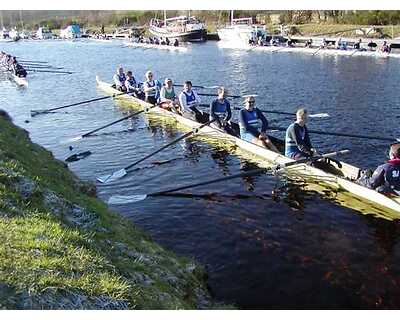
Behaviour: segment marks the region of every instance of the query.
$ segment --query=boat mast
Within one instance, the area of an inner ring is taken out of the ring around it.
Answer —
[[[166,11],[165,9],[164,11],[164,27],[168,26],[167,25]]]
[[[19,10],[20,22],[22,29],[24,29],[24,25],[22,17],[22,10]]]
[[[231,25],[233,25],[234,14],[234,10],[231,10]]]
[[[3,16],[1,9],[0,11],[0,20],[2,29],[4,29]]]

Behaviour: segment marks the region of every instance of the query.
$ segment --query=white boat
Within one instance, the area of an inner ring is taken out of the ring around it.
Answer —
[[[43,27],[39,27],[36,33],[36,38],[41,39],[39,40],[43,40],[52,39],[53,38],[53,34],[51,30],[49,28]]]
[[[334,174],[306,164],[297,165],[290,168],[288,175],[294,178],[300,178],[307,182],[307,188],[318,192],[327,197],[329,189],[337,192],[331,192],[331,199],[340,205],[345,206],[366,214],[372,214],[379,217],[391,220],[400,219],[400,197],[389,197],[375,191],[362,186],[353,181],[360,176],[360,169],[354,166],[341,162],[342,167],[340,168],[333,162],[328,165],[330,170],[336,172]],[[225,133],[209,126],[205,126],[199,132],[200,135],[216,140],[225,145],[233,144],[238,147],[236,150],[241,156],[257,161],[260,166],[265,167],[269,167],[271,163],[280,164],[284,164],[293,161],[293,160],[282,155],[241,139]],[[200,126],[197,122],[183,117],[177,114],[158,107],[149,108],[153,106],[130,95],[121,95],[116,98],[128,103],[130,107],[139,108],[148,108],[148,113],[162,116],[173,119],[178,123],[192,129]],[[111,87],[111,84],[102,81],[96,76],[97,87],[110,95],[115,95],[121,92]],[[271,137],[274,143],[279,143],[278,139]]]
[[[131,42],[124,42],[124,45],[128,47],[138,48],[151,49],[167,50],[170,51],[187,52],[188,50],[188,48],[187,47],[179,46],[155,44],[141,43],[137,42],[133,42],[129,41]]]
[[[267,36],[265,26],[261,26],[253,23],[252,18],[241,18],[233,19],[233,9],[231,12],[231,19],[230,23],[231,24],[217,30],[218,35],[220,39],[218,46],[225,48],[241,48],[245,49],[251,46],[251,43],[256,44],[260,36],[264,41]]]
[[[76,24],[71,24],[73,25],[70,25],[64,29],[60,30],[60,37],[63,39],[77,39],[82,37],[80,26]]]

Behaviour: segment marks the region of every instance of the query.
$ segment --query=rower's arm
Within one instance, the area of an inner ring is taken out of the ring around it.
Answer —
[[[200,104],[201,102],[201,100],[196,92],[196,91],[193,90],[193,91],[197,104]]]
[[[179,96],[179,102],[182,109],[182,110],[186,110],[187,108],[186,100],[185,96],[183,92],[181,92]]]
[[[227,101],[227,114],[224,120],[227,121],[229,121],[231,119],[232,115],[231,109],[229,101]]]
[[[258,118],[262,121],[262,125],[261,132],[264,132],[265,133],[268,127],[268,121],[261,111],[258,109],[256,110]]]
[[[313,148],[312,145],[308,131],[307,127],[305,127],[305,143],[307,147],[311,150]]]
[[[120,86],[122,86],[123,85],[116,74],[115,76],[114,74],[113,78],[115,85]]]
[[[369,180],[369,187],[373,189],[375,189],[383,185],[385,181],[384,176],[385,174],[384,165],[381,165],[375,170],[373,174]]]
[[[312,153],[310,149],[306,144],[307,143],[302,143],[301,134],[300,130],[298,126],[293,126],[292,131],[293,129],[292,136],[292,137],[296,144],[299,150],[304,153],[309,154],[311,155]]]

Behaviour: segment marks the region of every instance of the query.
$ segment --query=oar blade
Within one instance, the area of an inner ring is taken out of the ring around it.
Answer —
[[[114,181],[119,179],[123,177],[127,174],[127,171],[125,169],[121,169],[109,175],[102,176],[97,178],[97,182],[98,181],[102,183],[106,183]]]
[[[331,116],[327,113],[319,113],[317,114],[310,114],[309,117],[312,118],[327,118]]]
[[[60,144],[67,144],[78,141],[84,138],[83,137],[81,134],[81,136],[77,136],[72,138],[68,138],[66,139],[60,140]]]
[[[108,203],[110,205],[121,205],[129,203],[133,203],[145,200],[147,197],[147,195],[145,194],[137,194],[139,195],[135,195],[125,196],[119,195],[113,196],[109,198]]]
[[[47,113],[47,111],[45,110],[31,110],[30,113],[31,113],[31,117],[34,117],[40,114]]]

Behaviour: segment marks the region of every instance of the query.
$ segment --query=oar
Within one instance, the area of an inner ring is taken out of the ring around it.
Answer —
[[[118,196],[120,195],[113,196],[108,200],[108,204],[118,204],[131,203],[140,201],[144,200],[148,197],[153,197],[167,194],[169,193],[187,189],[211,184],[230,180],[242,177],[254,176],[260,174],[265,173],[269,171],[275,171],[310,161],[314,161],[323,158],[328,158],[344,154],[349,152],[349,150],[342,150],[340,151],[334,152],[308,158],[304,158],[284,164],[280,164],[272,166],[268,168],[263,168],[252,170],[229,176],[205,181],[197,183],[160,191],[155,192],[147,194],[139,194],[127,196]]]
[[[59,107],[49,109],[35,110],[31,110],[31,117],[41,114],[49,113],[53,111],[71,107],[80,105],[97,101],[103,100],[109,98],[114,98],[114,97],[127,94],[126,92],[122,92],[122,93],[111,95],[113,96],[105,96],[98,98],[88,100],[80,102],[67,105]]]
[[[147,112],[152,108],[156,107],[158,105],[154,105],[150,107],[149,107],[129,115],[119,119],[100,127],[86,133],[79,136],[73,137],[74,138],[69,138],[63,141],[60,142],[63,143],[69,143],[73,142],[78,141],[93,134],[94,133],[106,128],[123,121],[133,117],[140,114],[144,112]]]
[[[350,56],[352,56],[359,51],[357,49],[355,50],[354,51]]]
[[[197,95],[202,96],[206,96],[215,97],[219,96],[217,94],[201,93],[197,93]],[[246,96],[234,95],[226,95],[226,97],[233,98],[242,98]]]
[[[43,66],[38,66],[26,65],[22,65],[24,68],[39,69],[55,70],[59,70],[64,69],[63,67],[59,67]]]
[[[64,74],[73,74],[73,72],[65,71],[60,71],[44,70],[30,69],[26,69],[26,71],[39,72],[49,73]]]
[[[18,59],[19,62],[36,63],[43,64],[47,64],[49,63],[44,61],[30,60],[24,60]]]
[[[282,47],[275,50],[272,50],[271,53],[275,53],[280,51],[286,48],[287,47]]]
[[[400,138],[396,138],[382,137],[376,136],[362,135],[345,133],[337,132],[322,131],[312,130],[308,130],[309,134],[310,133],[325,135],[337,136],[346,137],[356,138],[367,139],[376,140],[392,142],[396,141],[400,142]],[[286,131],[287,129],[288,128],[276,127],[273,126],[268,129],[282,131]]]
[[[319,52],[322,48],[323,47],[319,47],[315,52],[313,52],[312,56],[313,54],[313,56]]]
[[[169,143],[163,146],[157,150],[151,153],[129,165],[125,167],[124,168],[107,175],[96,178],[99,182],[104,183],[117,180],[123,177],[128,174],[128,170],[147,159],[169,147],[186,138],[194,134],[198,133],[200,129],[208,125],[214,121],[216,120],[214,119],[213,119],[186,133]]]
[[[206,86],[194,85],[191,87],[195,88],[204,89],[216,89],[220,87],[221,86],[214,85],[216,86]],[[183,85],[179,84],[174,84],[174,86],[181,87],[183,87]]]
[[[267,110],[263,110],[259,109],[261,112],[266,113],[280,114],[283,115],[296,116],[296,113],[293,113],[281,111]],[[311,118],[327,118],[331,116],[327,113],[317,113],[315,114],[309,114],[308,116]],[[200,104],[201,107],[209,107],[209,105],[207,104]],[[241,110],[241,108],[239,107],[235,107],[232,109],[237,110]]]

